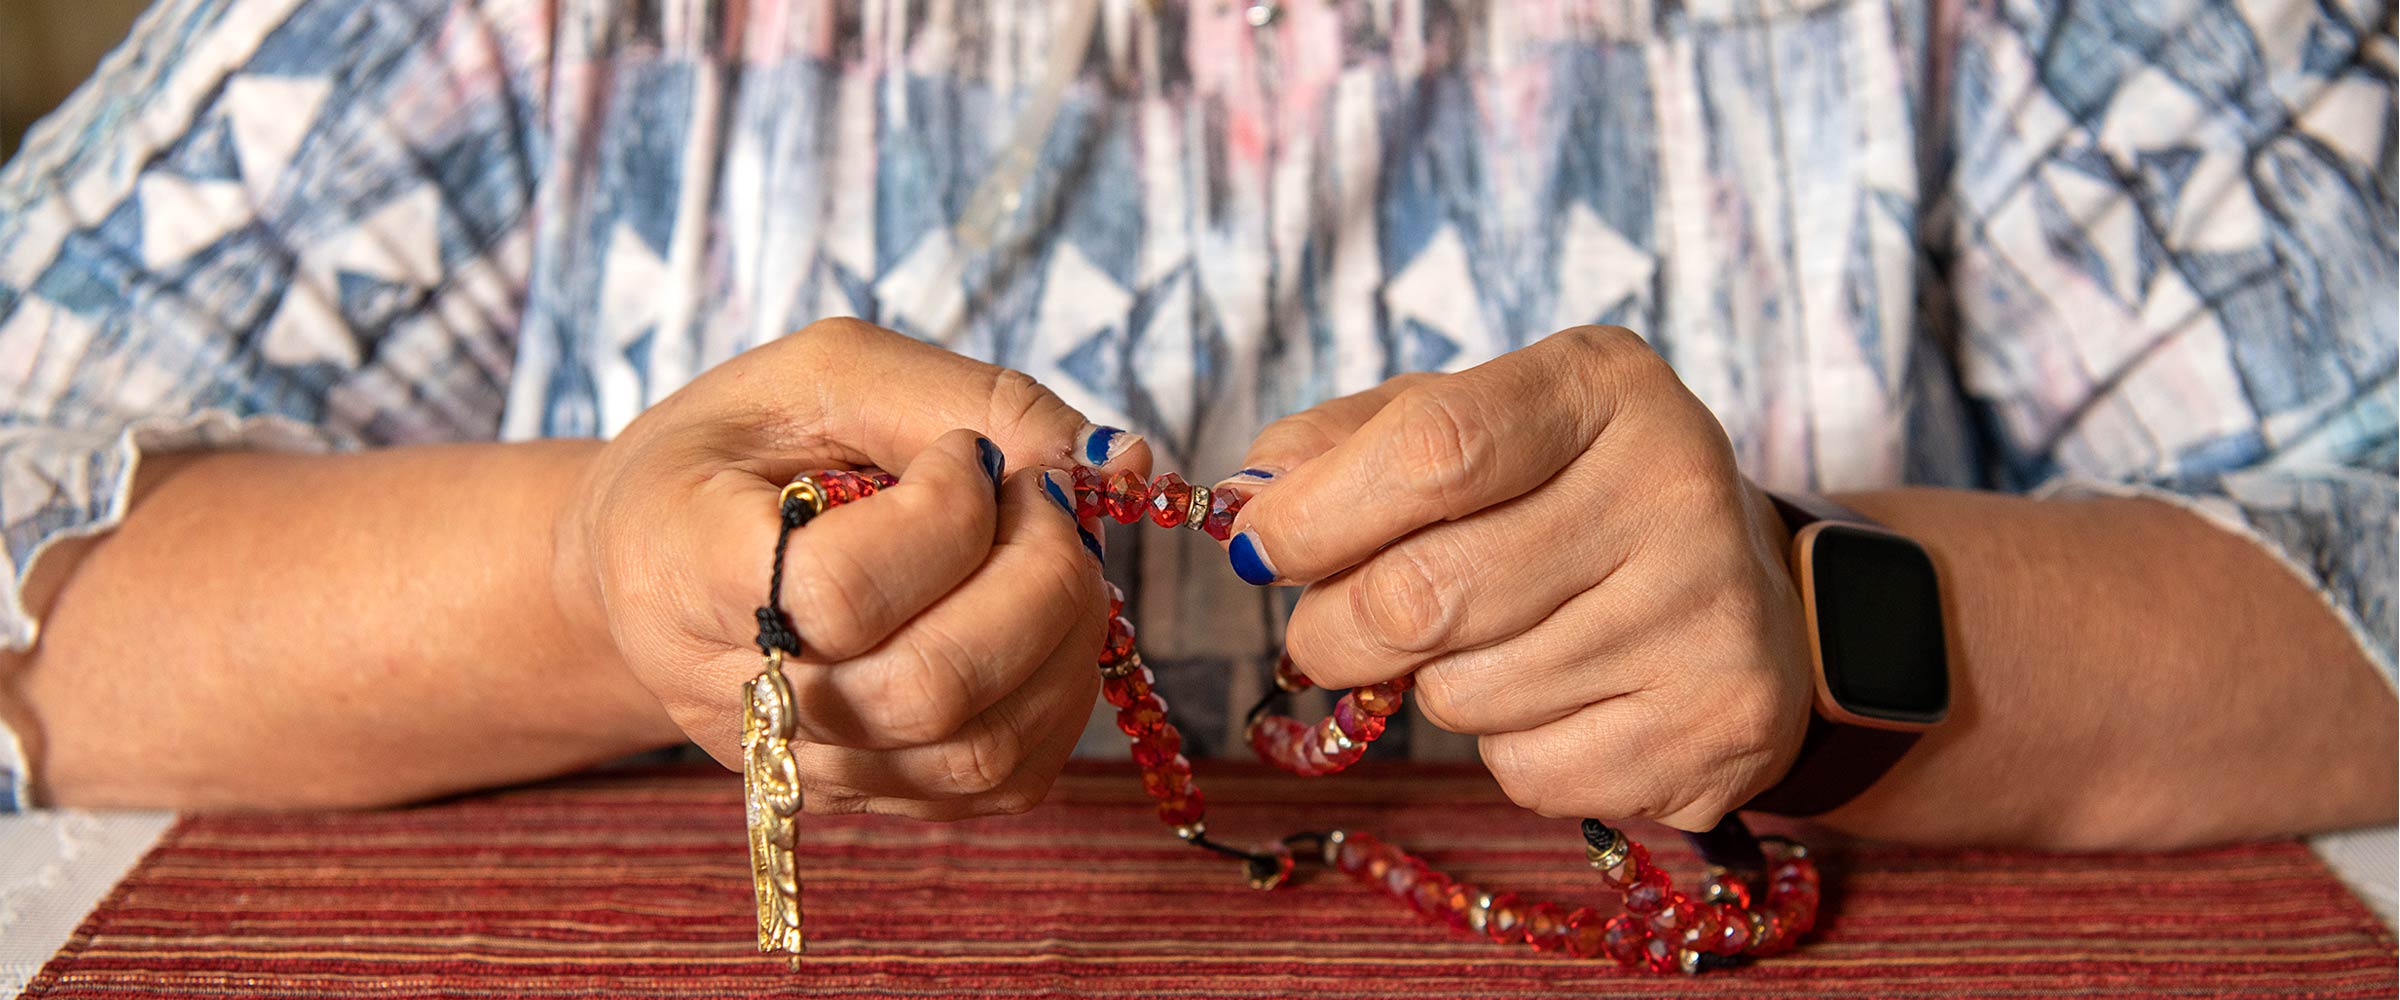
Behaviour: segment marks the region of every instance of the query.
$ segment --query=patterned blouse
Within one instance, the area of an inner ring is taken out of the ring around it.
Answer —
[[[790,0],[164,0],[0,176],[0,638],[21,649],[37,637],[16,588],[45,545],[116,523],[139,455],[172,448],[324,448],[608,434],[706,368],[819,317],[848,313],[1036,376],[1093,418],[1146,434],[1167,468],[1203,481],[1229,471],[1266,420],[1409,370],[1465,368],[1571,324],[1614,322],[1642,331],[1722,420],[1749,474],[1771,487],[1845,489],[1912,483],[2168,499],[2254,540],[2315,587],[2389,676],[2395,647],[2395,40],[2390,0],[1954,0],[1457,0]],[[1199,750],[1222,749],[1265,675],[1284,598],[1243,587],[1195,532],[1120,536],[1109,569],[1133,593],[1147,650]],[[22,752],[0,740],[0,809],[27,802]],[[1421,755],[1456,749],[1419,719],[1378,746]]]

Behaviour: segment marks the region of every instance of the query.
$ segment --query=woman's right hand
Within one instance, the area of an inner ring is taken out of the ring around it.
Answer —
[[[649,409],[595,453],[558,514],[553,577],[562,613],[597,656],[620,662],[656,697],[675,726],[720,762],[739,767],[742,683],[760,669],[755,608],[762,605],[778,531],[778,490],[795,476],[827,467],[881,468],[901,476],[901,484],[827,512],[790,535],[781,595],[804,650],[784,665],[798,704],[796,753],[810,812],[882,812],[936,820],[1025,810],[1042,799],[1083,729],[1099,682],[1094,663],[1107,618],[1096,537],[1045,489],[1045,470],[1080,462],[1147,473],[1150,455],[1138,439],[1095,426],[1026,375],[977,362],[857,320],[827,320],[728,360]],[[1057,495],[1073,496],[1062,472]]]

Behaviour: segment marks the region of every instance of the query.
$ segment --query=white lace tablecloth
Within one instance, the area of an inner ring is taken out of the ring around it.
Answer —
[[[83,918],[164,832],[174,817],[168,812],[52,810],[18,815],[0,815],[0,996],[15,996],[71,934]]]

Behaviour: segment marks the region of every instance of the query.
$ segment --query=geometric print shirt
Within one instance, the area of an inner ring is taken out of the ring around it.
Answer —
[[[39,635],[16,592],[45,545],[116,524],[141,454],[191,448],[352,449],[423,442],[607,435],[709,366],[823,316],[853,315],[1035,376],[1095,420],[1144,433],[1167,468],[1204,482],[1231,469],[1265,421],[1406,371],[1463,369],[1572,324],[1619,323],[1644,334],[1723,423],[1747,472],[1767,487],[1833,490],[1930,483],[2036,494],[2157,496],[2249,538],[2314,587],[2389,677],[2395,648],[2395,5],[2387,0],[1953,0],[1567,0],[1537,4],[1419,0],[1075,0],[1038,4],[937,0],[163,0],[0,174],[0,640],[22,649]],[[1154,531],[1117,537],[1108,571],[1132,593],[1147,654],[1197,753],[1238,745],[1239,710],[1259,693],[1287,599],[1238,584],[1206,539]],[[1442,754],[1457,746],[1418,720],[1377,743],[1378,753]],[[30,803],[22,751],[0,739],[0,810]]]

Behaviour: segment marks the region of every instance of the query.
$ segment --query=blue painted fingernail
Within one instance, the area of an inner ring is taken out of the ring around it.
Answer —
[[[1002,451],[989,439],[978,436],[975,441],[979,460],[987,477],[991,480],[996,498],[999,492],[1003,477],[1005,457]]]
[[[1048,470],[1043,473],[1042,484],[1044,495],[1067,515],[1071,521],[1075,520],[1074,505],[1071,492],[1071,481],[1067,473],[1057,470]],[[1104,562],[1104,546],[1096,536],[1078,522],[1077,531],[1080,541],[1096,560]]]
[[[1074,506],[1071,496],[1070,481],[1066,473],[1055,469],[1044,471],[1042,479],[1042,488],[1044,495],[1069,516],[1070,520],[1074,520]]]
[[[1228,558],[1237,576],[1245,582],[1255,586],[1263,586],[1273,583],[1278,577],[1254,531],[1245,530],[1232,539],[1228,551]]]
[[[1261,480],[1271,480],[1277,477],[1277,471],[1255,467],[1242,469],[1236,475],[1240,477],[1246,477]]]
[[[1087,425],[1079,436],[1075,451],[1076,458],[1086,464],[1095,467],[1104,466],[1140,440],[1139,436],[1114,427]]]

